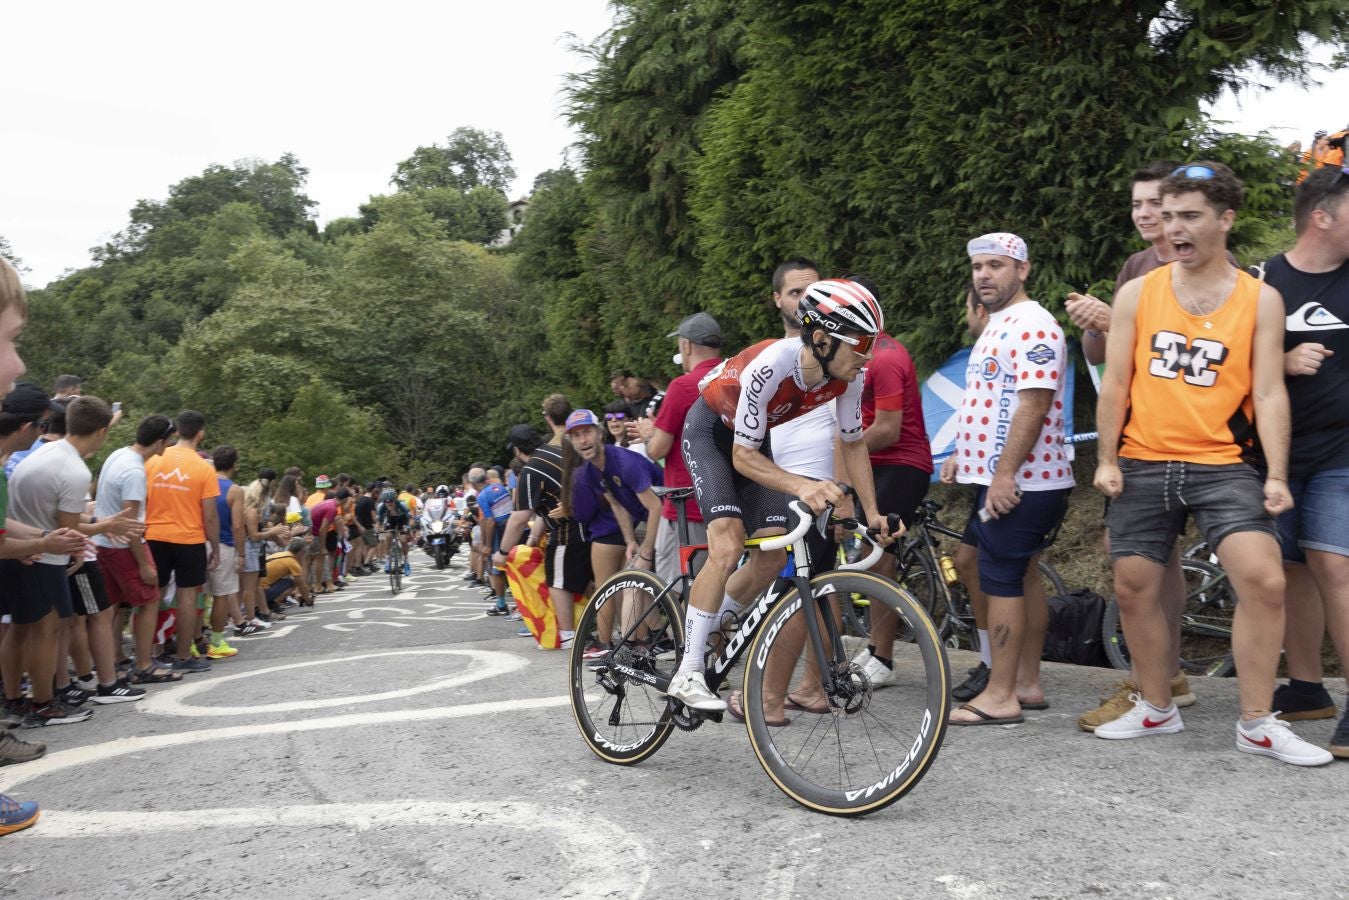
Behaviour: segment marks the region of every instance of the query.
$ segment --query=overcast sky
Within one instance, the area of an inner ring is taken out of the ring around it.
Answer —
[[[289,150],[310,170],[308,195],[317,201],[320,221],[353,214],[370,194],[387,192],[394,167],[418,146],[441,141],[459,125],[503,133],[519,175],[511,196],[524,194],[537,173],[558,166],[575,135],[561,119],[563,76],[586,67],[569,33],[589,43],[609,26],[612,14],[605,0],[497,0],[493,2],[240,2],[213,4],[139,0],[115,4],[37,2],[7,3],[0,17],[7,37],[0,65],[6,121],[0,142],[0,232],[30,269],[24,280],[37,287],[89,262],[88,249],[126,226],[128,210],[141,198],[163,199],[170,185],[211,165],[249,158],[273,160]],[[1349,74],[1339,73],[1314,90],[1287,87],[1220,103],[1216,112],[1244,132],[1271,128],[1282,141],[1307,140],[1315,128],[1339,129],[1349,122],[1349,109],[1335,99],[1349,96]]]

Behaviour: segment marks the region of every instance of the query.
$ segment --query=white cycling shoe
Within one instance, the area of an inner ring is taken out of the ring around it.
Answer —
[[[676,675],[672,680],[665,694],[678,700],[691,709],[707,712],[719,712],[727,710],[727,703],[709,689],[701,672],[682,675]]]

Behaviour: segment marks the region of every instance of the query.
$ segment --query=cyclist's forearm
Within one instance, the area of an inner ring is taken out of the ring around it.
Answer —
[[[846,471],[852,486],[857,493],[861,507],[861,512],[868,518],[879,516],[869,455],[865,441],[842,442],[842,456],[846,463]]]

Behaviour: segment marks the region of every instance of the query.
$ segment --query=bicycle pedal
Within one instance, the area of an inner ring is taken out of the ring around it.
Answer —
[[[708,720],[718,724],[723,722],[724,713],[719,711],[714,712],[705,712],[703,714]]]

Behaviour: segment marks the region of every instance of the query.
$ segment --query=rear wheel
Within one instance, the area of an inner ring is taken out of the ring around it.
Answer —
[[[669,594],[661,595],[665,584],[649,572],[631,570],[619,572],[597,588],[577,623],[570,661],[570,690],[573,715],[584,740],[596,755],[608,762],[625,765],[637,764],[656,752],[670,736],[673,727],[671,706],[664,693],[683,650],[683,623],[679,606]],[[585,659],[586,647],[610,643],[612,650],[603,657]],[[613,625],[607,624],[611,613]]]
[[[1231,648],[1232,620],[1236,602],[1230,583],[1218,567],[1197,558],[1182,558],[1181,566],[1185,581],[1186,599],[1181,622],[1180,665],[1182,674],[1221,677],[1229,677],[1237,672]],[[1121,624],[1118,602],[1113,596],[1107,604],[1102,624],[1102,636],[1107,655],[1112,665],[1126,671],[1132,666]]]
[[[813,601],[805,601],[793,588],[760,625],[746,661],[743,703],[752,749],[770,777],[790,798],[813,810],[851,817],[884,808],[911,790],[934,762],[948,723],[949,666],[932,622],[920,605],[892,582],[869,573],[823,573],[810,580],[815,595],[852,594],[867,597],[873,609],[884,604],[905,622],[913,641],[894,645],[893,680],[876,686],[845,656],[828,662],[835,675],[834,694],[818,712],[794,712],[790,727],[770,727],[765,719],[765,703],[774,717],[789,692],[803,701],[824,691],[817,671],[811,667],[805,616],[819,609]]]

